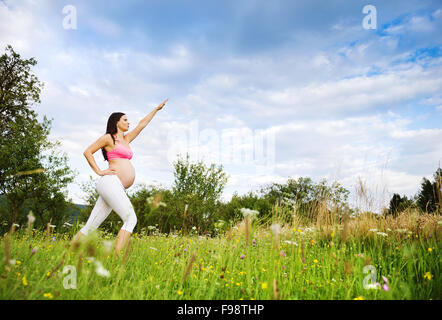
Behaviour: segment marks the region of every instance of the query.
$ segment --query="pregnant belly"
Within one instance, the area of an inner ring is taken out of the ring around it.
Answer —
[[[109,162],[109,167],[110,169],[114,169],[117,173],[118,178],[119,178],[123,185],[125,189],[129,188],[134,183],[135,177],[135,170],[129,159],[114,159]]]

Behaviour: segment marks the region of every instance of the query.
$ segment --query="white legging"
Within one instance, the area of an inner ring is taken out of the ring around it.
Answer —
[[[99,196],[97,201],[92,211],[88,220],[85,225],[80,231],[86,235],[92,230],[96,230],[108,216],[113,209],[119,215],[124,223],[121,229],[132,233],[137,222],[137,218],[133,207],[126,193],[123,185],[117,175],[105,175],[100,177],[96,185]]]

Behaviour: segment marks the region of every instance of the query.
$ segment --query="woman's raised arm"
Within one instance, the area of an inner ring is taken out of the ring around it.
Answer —
[[[137,126],[131,131],[127,134],[125,136],[129,143],[135,139],[139,134],[147,125],[152,119],[156,113],[157,111],[161,110],[164,106],[168,99],[167,99],[157,107],[139,122]]]

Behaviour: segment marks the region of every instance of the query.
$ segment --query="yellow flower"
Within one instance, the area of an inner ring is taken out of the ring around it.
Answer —
[[[21,263],[20,259],[19,261],[18,259],[16,262],[17,265],[20,265]]]
[[[177,295],[182,295],[184,293],[181,291],[176,292],[179,294]]]
[[[298,233],[301,233],[302,231],[298,229],[298,231],[297,229]]]
[[[47,272],[46,276],[49,277],[51,273],[52,272]]]
[[[428,248],[428,252],[432,252],[432,248],[430,248],[432,247]],[[18,261],[17,260],[17,262],[18,262]]]
[[[365,299],[361,296],[357,297],[352,300],[363,300]]]
[[[335,234],[334,233],[333,231],[331,234],[332,239],[333,238]]]
[[[426,272],[424,276],[424,280],[425,279],[431,280],[432,278],[432,276],[430,272]]]
[[[315,244],[315,240],[313,238],[311,241],[312,245]]]
[[[316,259],[315,258],[313,262],[315,263],[318,263],[318,260]]]
[[[263,282],[265,283],[262,283],[262,289],[266,289],[267,287],[267,282]]]
[[[21,273],[19,272],[15,273],[18,275],[16,276],[21,276]]]
[[[28,283],[25,275],[22,279],[22,282],[25,287],[26,285],[27,287]]]
[[[43,296],[47,298],[52,299],[53,297],[54,296],[50,293],[44,293]]]
[[[266,272],[266,269],[264,268],[261,269],[263,270],[261,271]]]

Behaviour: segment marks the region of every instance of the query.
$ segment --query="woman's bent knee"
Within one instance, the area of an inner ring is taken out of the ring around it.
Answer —
[[[122,227],[122,229],[132,233],[137,223],[137,218],[135,213],[133,210],[132,214],[130,214],[126,221],[124,223]]]

